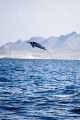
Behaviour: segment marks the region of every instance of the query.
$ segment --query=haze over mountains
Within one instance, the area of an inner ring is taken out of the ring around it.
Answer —
[[[0,58],[8,57],[11,58],[19,58],[34,59],[47,59],[51,58],[46,51],[42,50],[38,48],[32,48],[30,44],[27,43],[27,41],[33,41],[37,42],[46,47],[47,47],[47,48],[52,55],[54,59],[75,59],[80,60],[80,34],[75,33],[77,32],[73,32],[71,33],[66,35],[62,35],[59,37],[53,37],[55,36],[50,37],[47,39],[40,37],[32,37],[31,39],[23,41],[19,39],[19,40],[14,43],[10,42],[0,47]]]

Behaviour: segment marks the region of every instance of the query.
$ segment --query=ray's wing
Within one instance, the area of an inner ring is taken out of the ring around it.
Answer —
[[[31,44],[32,47],[36,47],[35,46],[34,42],[26,42],[30,44]]]
[[[32,43],[30,43],[33,48],[36,46]]]

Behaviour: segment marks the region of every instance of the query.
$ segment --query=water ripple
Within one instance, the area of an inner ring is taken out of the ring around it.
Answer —
[[[80,119],[80,61],[76,61],[58,60],[33,60],[13,59],[0,59],[0,119],[3,120],[3,119],[8,120],[27,120],[25,119],[34,120],[68,120],[76,120]]]

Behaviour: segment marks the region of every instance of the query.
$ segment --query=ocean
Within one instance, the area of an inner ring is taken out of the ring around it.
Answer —
[[[17,59],[1,58],[0,61],[0,120],[80,120],[80,61],[76,60],[52,60],[32,59]]]

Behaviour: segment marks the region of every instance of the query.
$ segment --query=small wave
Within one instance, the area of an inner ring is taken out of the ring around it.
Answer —
[[[77,114],[80,114],[80,108],[76,108],[69,111],[72,112],[73,112]]]
[[[0,80],[0,82],[5,82],[9,81],[7,78],[3,77],[1,77]]]
[[[64,97],[62,98],[67,97],[71,97],[71,95],[52,95],[55,97]]]
[[[14,106],[16,107],[10,106],[2,106],[3,109],[8,110],[19,110],[21,108]]]
[[[75,96],[80,96],[80,90],[73,95]]]
[[[61,97],[65,98],[66,97],[70,97],[79,96],[80,95],[80,91],[77,92],[73,94],[65,95],[60,95],[62,94],[58,95],[52,95],[55,97]]]

